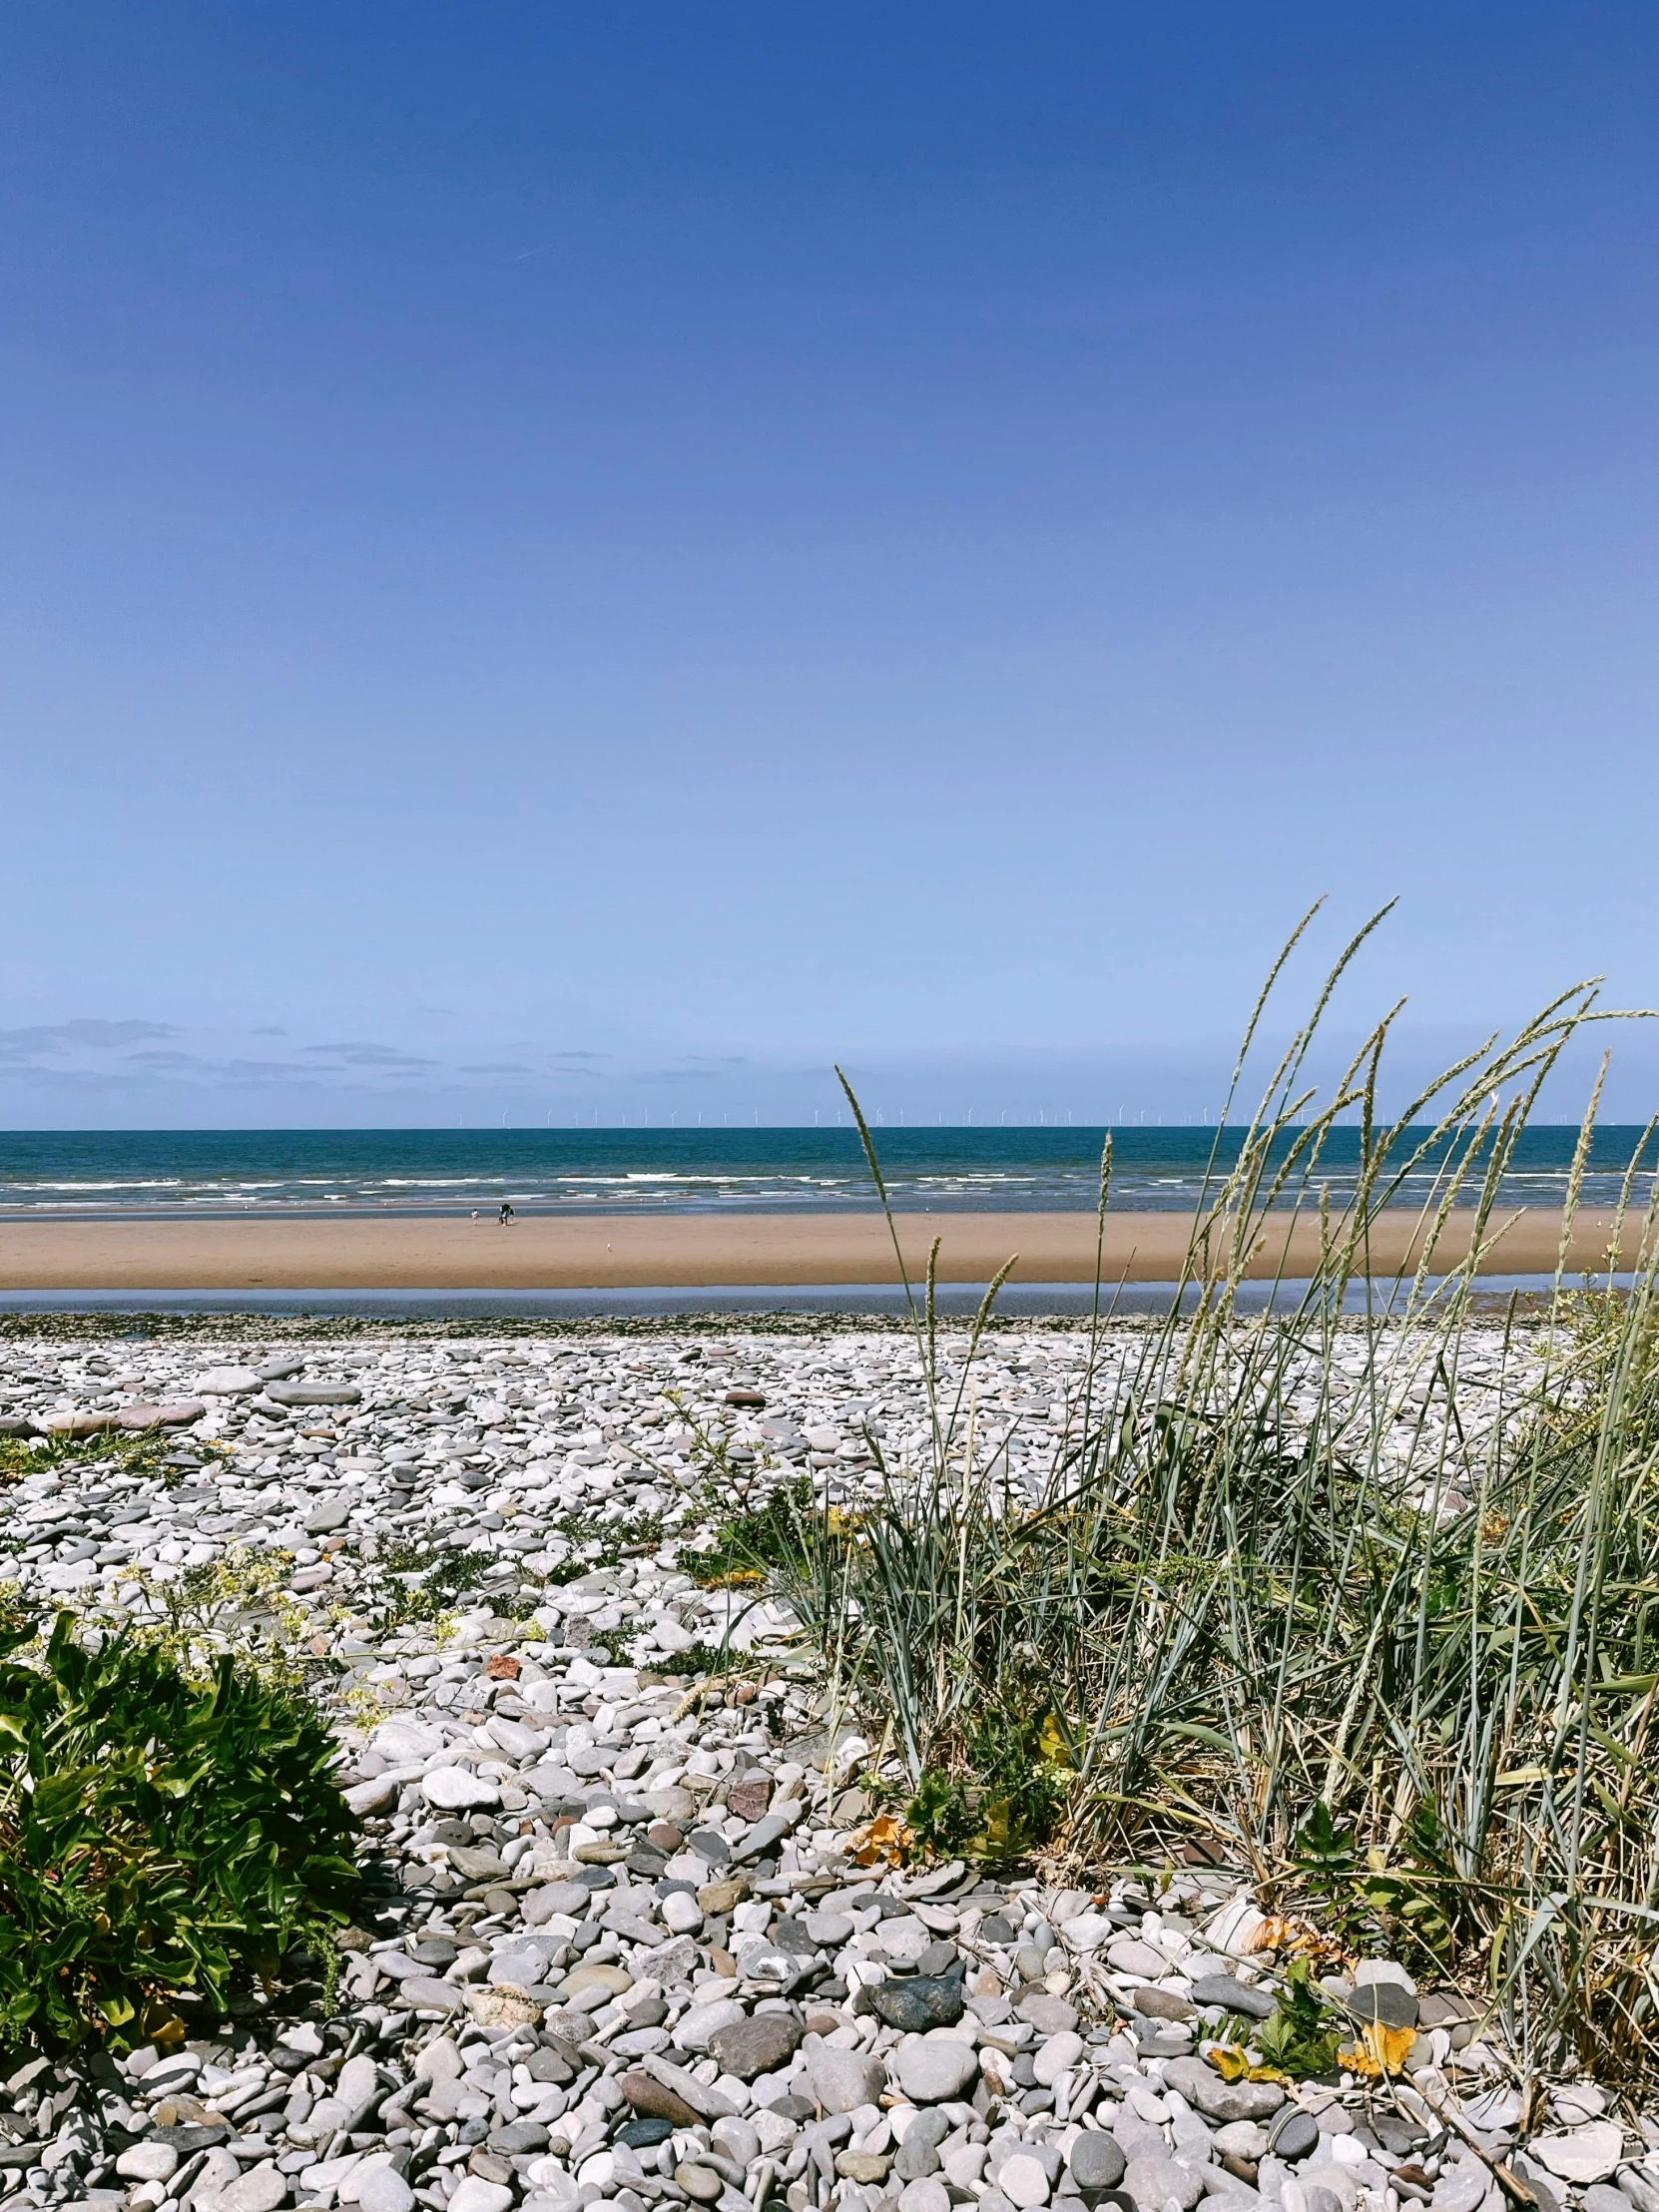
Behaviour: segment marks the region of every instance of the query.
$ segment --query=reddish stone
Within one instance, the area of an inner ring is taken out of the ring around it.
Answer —
[[[499,1652],[488,1659],[484,1671],[486,1678],[496,1680],[517,1680],[521,1673],[521,1662],[517,1657]]]
[[[690,2127],[696,2124],[698,2116],[679,2094],[641,2069],[631,2069],[620,2075],[618,2084],[625,2098],[636,2112],[663,2119],[677,2127]]]
[[[773,1779],[764,1773],[748,1774],[730,1786],[727,1793],[728,1809],[747,1822],[757,1822],[767,1813],[773,1793]]]

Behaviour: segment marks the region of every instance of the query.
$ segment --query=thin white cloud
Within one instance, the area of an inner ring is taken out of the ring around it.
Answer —
[[[64,1023],[0,1030],[0,1065],[23,1067],[81,1052],[107,1052],[175,1037],[181,1033],[174,1025],[143,1020],[112,1021],[93,1018],[77,1018]]]

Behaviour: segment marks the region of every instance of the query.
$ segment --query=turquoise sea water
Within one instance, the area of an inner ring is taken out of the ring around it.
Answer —
[[[631,1211],[821,1211],[870,1207],[876,1202],[856,1137],[851,1130],[769,1128],[718,1131],[526,1130],[0,1132],[0,1214],[267,1211],[460,1214],[510,1201],[520,1213]],[[1104,1129],[1017,1128],[883,1129],[876,1137],[892,1200],[900,1209],[1093,1210]],[[1129,1128],[1114,1131],[1113,1206],[1127,1210],[1189,1210],[1199,1198],[1217,1132],[1203,1128]],[[1500,1195],[1507,1204],[1558,1205],[1564,1194],[1577,1131],[1564,1125],[1526,1131]],[[1642,1132],[1613,1126],[1596,1133],[1583,1203],[1613,1205]],[[1359,1133],[1342,1129],[1328,1143],[1325,1174],[1340,1205],[1358,1157]],[[1410,1178],[1398,1203],[1418,1206],[1431,1188],[1427,1171]],[[1636,1180],[1635,1197],[1645,1204],[1651,1177],[1644,1171]],[[1224,1159],[1236,1150],[1236,1134],[1218,1140]]]

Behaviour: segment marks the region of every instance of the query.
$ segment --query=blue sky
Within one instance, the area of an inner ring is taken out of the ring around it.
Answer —
[[[1315,895],[1332,894],[1330,943],[1387,896],[1402,904],[1355,977],[1354,1019],[1409,991],[1414,1052],[1462,1040],[1592,971],[1623,1001],[1659,1002],[1653,858],[1659,15],[1644,5],[908,6],[81,5],[0,18],[0,722],[8,826],[0,886],[0,1118],[13,1126],[665,1118],[673,1110],[812,1119],[840,1056],[913,1111],[1199,1112],[1276,944]],[[1659,1057],[1635,1042],[1610,1099],[1628,1117],[1659,1105]]]

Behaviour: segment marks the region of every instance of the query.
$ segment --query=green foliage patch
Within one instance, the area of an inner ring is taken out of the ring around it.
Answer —
[[[1311,1967],[1305,1957],[1291,1961],[1273,2014],[1258,2026],[1251,2022],[1251,2038],[1268,2065],[1300,2079],[1329,2072],[1337,2063],[1340,2035],[1333,2023],[1331,2008],[1314,1981]]]
[[[132,1631],[79,1641],[74,1616],[61,1613],[43,1650],[25,1656],[34,1624],[0,1626],[0,2044],[33,2042],[57,2051],[98,2040],[119,2051],[155,2033],[177,2033],[175,2005],[194,2001],[221,2012],[238,1980],[274,1977],[292,1946],[330,1951],[333,1930],[348,1919],[362,1887],[350,1853],[356,1826],[330,1776],[336,1747],[312,1705],[226,1655],[204,1676],[187,1675],[166,1652]]]
[[[479,1586],[497,1563],[493,1553],[473,1553],[459,1547],[407,1542],[382,1546],[376,1559],[371,1603],[379,1615],[382,1628],[389,1629],[411,1622],[437,1620],[466,1592]]]
[[[382,1545],[375,1562],[373,1604],[383,1630],[412,1622],[437,1620],[470,1592],[482,1592],[503,1564],[498,1554],[449,1544],[407,1541]],[[645,1513],[604,1526],[598,1533],[572,1515],[547,1523],[544,1542],[566,1544],[569,1555],[537,1573],[516,1563],[517,1581],[531,1584],[528,1601],[514,1588],[486,1591],[498,1616],[520,1620],[534,1609],[536,1590],[561,1586],[597,1569],[614,1565],[622,1558],[656,1546],[662,1539],[661,1517]]]
[[[1293,1867],[1303,1886],[1322,1908],[1322,1919],[1349,1948],[1394,1956],[1414,1969],[1432,1973],[1445,1971],[1456,1948],[1451,1919],[1460,1882],[1433,1807],[1420,1803],[1403,1823],[1392,1852],[1382,1846],[1361,1849],[1351,1828],[1338,1826],[1327,1804],[1317,1803],[1297,1834]]]
[[[721,1523],[711,1549],[684,1549],[680,1564],[703,1587],[735,1582],[760,1582],[780,1567],[802,1560],[807,1522],[819,1511],[810,1480],[800,1478],[775,1488],[764,1501]]]
[[[969,1737],[962,1772],[954,1776],[926,1768],[902,1815],[912,1839],[935,1857],[965,1856],[996,1864],[1021,1859],[1049,1840],[1065,1808],[1073,1776],[1055,1715],[1042,1713],[1019,1717],[996,1713],[980,1724]]]

